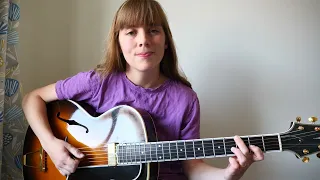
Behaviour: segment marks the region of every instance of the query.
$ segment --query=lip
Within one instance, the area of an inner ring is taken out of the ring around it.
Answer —
[[[137,53],[136,56],[142,57],[147,58],[145,57],[149,57],[154,53],[152,52],[143,52],[141,53]]]

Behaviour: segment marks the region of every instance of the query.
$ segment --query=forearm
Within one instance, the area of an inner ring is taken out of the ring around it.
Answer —
[[[23,110],[26,118],[29,124],[33,131],[40,141],[41,143],[46,142],[50,142],[54,137],[52,131],[48,122],[46,105],[42,98],[36,94],[30,93],[23,98],[22,105]]]
[[[200,160],[198,161],[194,161],[191,163],[187,163],[185,166],[185,170],[187,175],[190,180],[213,180],[211,179],[220,180],[225,180],[224,175],[224,169],[217,168],[209,165]]]

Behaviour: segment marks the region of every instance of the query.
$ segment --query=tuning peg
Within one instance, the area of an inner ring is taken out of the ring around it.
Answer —
[[[315,123],[318,119],[318,118],[313,116],[313,117],[308,118],[309,121],[313,123]]]
[[[301,117],[297,116],[299,117],[296,117],[296,121],[300,123],[301,121]]]
[[[309,157],[304,157],[302,160],[302,162],[307,163],[311,160],[310,159]]]
[[[320,153],[317,153],[317,157],[320,158]]]

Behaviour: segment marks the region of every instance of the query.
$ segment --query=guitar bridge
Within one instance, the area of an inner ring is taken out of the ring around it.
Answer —
[[[39,168],[39,170],[43,172],[47,170],[47,154],[42,147],[37,151],[31,152],[30,152],[23,155],[23,165],[27,167],[35,168]],[[40,163],[32,164],[35,162],[29,162],[29,159],[35,159]],[[30,164],[28,163],[32,163]]]

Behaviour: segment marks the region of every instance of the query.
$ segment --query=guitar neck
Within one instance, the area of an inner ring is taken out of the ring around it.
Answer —
[[[199,159],[219,157],[234,156],[233,152],[231,151],[231,147],[237,147],[233,137],[225,137],[221,138],[212,138],[200,139],[188,140],[166,141],[159,142],[137,143],[126,143],[118,144],[116,149],[118,164],[132,164],[152,162],[171,161],[185,160],[194,159]],[[279,134],[270,134],[264,135],[241,136],[242,139],[247,146],[252,145],[258,146],[264,153],[271,151],[282,151],[281,139]]]

